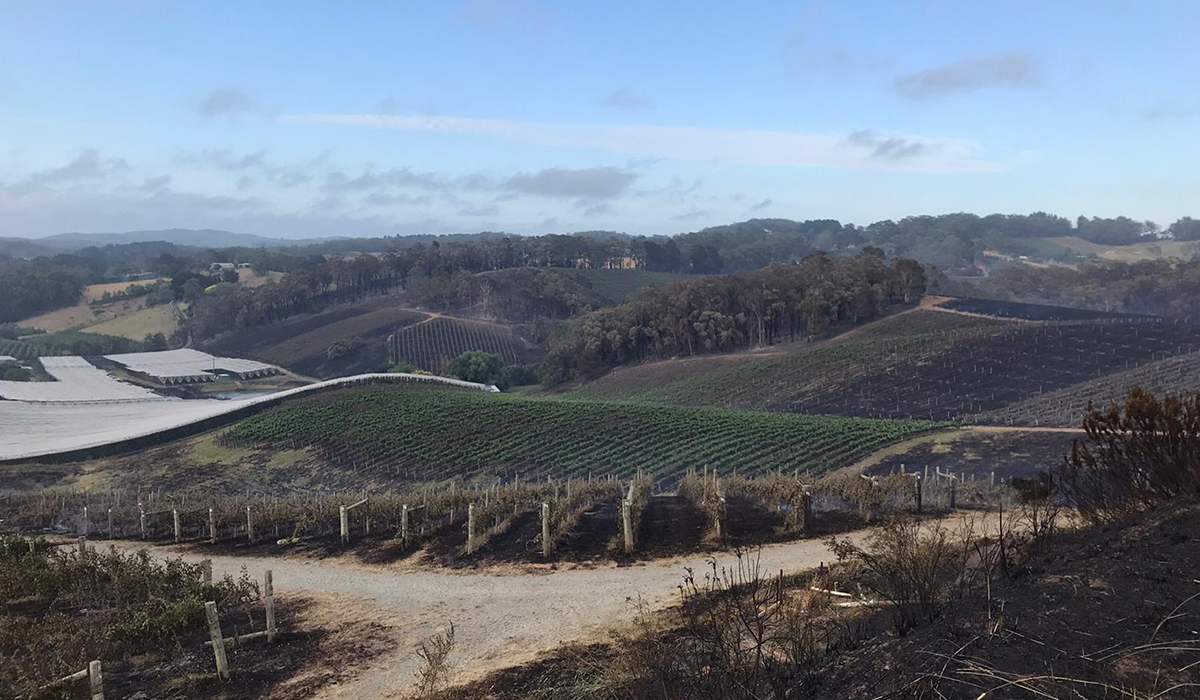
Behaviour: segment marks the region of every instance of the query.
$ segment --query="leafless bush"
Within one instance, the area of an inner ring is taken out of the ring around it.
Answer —
[[[422,665],[415,674],[417,684],[411,696],[416,700],[438,697],[448,683],[450,672],[449,657],[455,646],[455,628],[452,621],[446,629],[429,637],[421,643],[416,655],[421,659]]]
[[[618,653],[602,686],[614,697],[748,699],[787,697],[817,656],[830,646],[839,629],[827,600],[822,596],[788,590],[783,581],[762,574],[757,559],[740,554],[736,567],[720,570],[713,561],[702,578],[690,571],[680,587],[683,602],[676,617],[668,618],[651,612],[641,604],[633,633],[618,638]]]
[[[1103,411],[1090,408],[1083,425],[1088,440],[1076,440],[1061,469],[1061,482],[1067,496],[1083,516],[1094,522],[1113,521],[1182,495],[1200,493],[1200,397],[1166,397],[1160,400],[1144,389],[1131,389],[1123,407],[1114,405]]]
[[[829,546],[840,561],[858,567],[862,574],[859,580],[861,586],[887,604],[894,611],[896,628],[902,633],[921,623],[933,620],[950,604],[957,599],[966,583],[967,565],[975,543],[974,524],[968,521],[955,533],[939,522],[924,522],[908,518],[896,518],[869,534],[863,547],[854,544],[848,539],[829,541]]]

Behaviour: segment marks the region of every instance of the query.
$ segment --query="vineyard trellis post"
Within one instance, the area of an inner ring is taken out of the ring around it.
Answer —
[[[103,678],[102,665],[101,660],[94,660],[89,663],[88,671],[90,698],[92,700],[104,700]]]
[[[205,585],[212,585],[212,559],[205,559],[200,562],[202,582]]]
[[[110,539],[115,539],[114,528],[114,522],[113,509],[108,507],[107,512],[107,534]]]
[[[273,577],[272,570],[268,569],[264,571],[264,595],[266,615],[266,638],[269,643],[273,643],[276,632],[275,609],[274,605],[273,584]]]
[[[178,509],[172,509],[174,536],[174,542],[178,544],[181,540],[181,521],[179,511]]]
[[[246,505],[247,529],[247,535],[248,543],[251,545],[255,544],[255,535],[253,523],[252,508],[250,505]]]
[[[90,522],[89,515],[89,508],[85,505],[83,508],[83,516],[82,533],[85,537],[89,535],[89,526]]]
[[[401,536],[402,546],[406,548],[408,546],[409,532],[409,505],[403,504],[401,510]]]
[[[629,498],[622,499],[622,518],[624,537],[624,553],[631,554],[633,550],[632,513],[632,504]]]
[[[209,538],[210,544],[215,545],[217,542],[217,532],[214,508],[210,507],[208,509],[208,516]]]
[[[230,676],[225,646],[221,630],[215,601],[205,602],[205,611],[214,653],[218,674],[221,680],[229,680]]]
[[[915,511],[917,514],[921,514],[923,509],[923,491],[924,481],[919,473],[913,475],[914,477],[914,489]]]
[[[951,510],[955,509],[956,505],[956,482],[952,475],[949,479],[948,488],[948,508]]]
[[[144,505],[140,502],[138,503],[139,517],[139,527],[140,539],[145,540],[147,536],[146,527],[146,515]]]
[[[467,532],[467,554],[469,555],[474,552],[475,533],[475,506],[473,503],[468,505]]]
[[[550,506],[548,502],[543,502],[541,506],[542,544],[542,556],[548,558],[551,553],[550,530]]]

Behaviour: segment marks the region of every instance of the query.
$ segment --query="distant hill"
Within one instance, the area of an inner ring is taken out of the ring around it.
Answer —
[[[32,258],[44,255],[51,255],[60,251],[24,238],[18,238],[0,237],[0,256],[7,255],[16,258]]]
[[[136,231],[117,233],[65,233],[37,239],[37,244],[63,250],[72,250],[90,246],[144,242],[163,241],[183,246],[220,248],[227,247],[280,247],[313,244],[333,239],[329,237],[314,239],[292,239],[272,238],[251,234],[209,229],[176,229]]]

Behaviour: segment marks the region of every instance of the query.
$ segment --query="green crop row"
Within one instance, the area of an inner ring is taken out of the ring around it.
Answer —
[[[703,465],[750,474],[782,470],[815,474],[839,467],[879,447],[945,425],[919,420],[894,421],[562,400],[494,394],[437,387],[405,385],[354,389],[298,400],[243,421],[232,428],[228,438],[260,447],[288,444],[315,448],[323,455],[347,454],[350,459],[426,471],[432,477],[473,467],[524,472],[559,477],[597,473],[631,476],[640,468],[647,474],[665,476]]]

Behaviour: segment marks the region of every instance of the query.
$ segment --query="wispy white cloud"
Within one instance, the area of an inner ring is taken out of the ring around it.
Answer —
[[[243,89],[235,87],[216,88],[204,96],[197,104],[196,109],[198,114],[202,116],[235,115],[254,110],[257,106],[257,101],[255,97]]]
[[[997,171],[1000,167],[981,158],[974,143],[961,139],[888,134],[875,137],[881,139],[900,139],[911,147],[893,157],[880,158],[875,145],[859,143],[842,134],[681,126],[562,124],[465,117],[364,114],[311,114],[280,117],[285,121],[298,124],[320,124],[455,134],[485,135],[522,143],[553,147],[599,149],[635,156],[753,165],[945,172]]]
[[[913,100],[921,100],[996,86],[1025,87],[1038,83],[1038,62],[1027,53],[1018,51],[1009,53],[968,58],[946,65],[900,76],[894,81],[894,87],[902,95]]]

